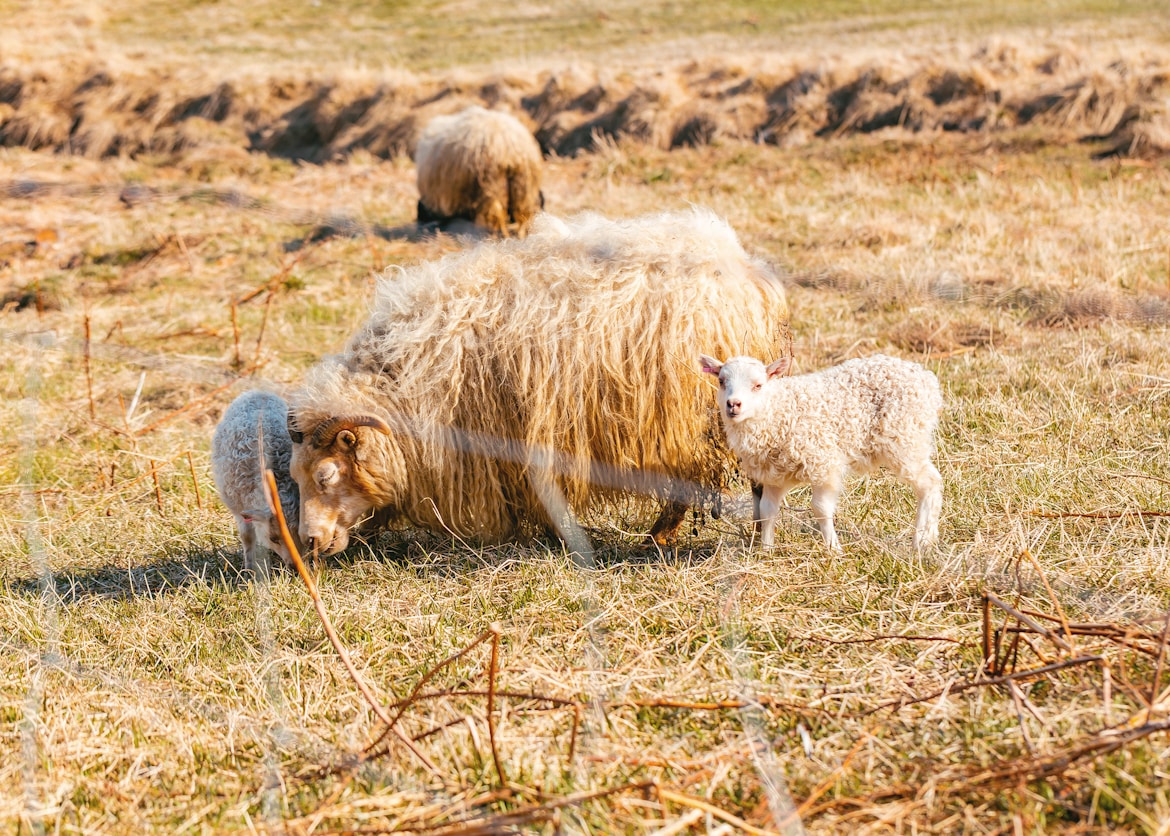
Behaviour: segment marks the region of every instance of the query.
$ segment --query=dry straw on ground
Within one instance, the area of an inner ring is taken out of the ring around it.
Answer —
[[[414,230],[414,171],[408,161],[359,149],[318,166],[243,151],[237,128],[202,117],[236,153],[203,144],[172,155],[97,158],[0,149],[1,424],[15,430],[0,437],[0,799],[2,826],[60,832],[555,832],[683,833],[780,830],[800,817],[807,832],[1160,832],[1169,816],[1165,642],[1170,570],[1166,428],[1170,423],[1170,356],[1164,300],[1170,277],[1170,171],[1164,162],[1092,158],[1105,145],[1055,142],[1060,132],[1030,124],[985,132],[846,131],[792,146],[724,137],[668,150],[656,128],[548,162],[547,205],[561,215],[594,207],[616,217],[699,203],[728,218],[746,244],[787,271],[797,360],[805,369],[880,350],[923,361],[940,376],[947,400],[938,457],[947,486],[940,552],[917,557],[909,549],[912,496],[887,479],[851,483],[839,512],[845,555],[829,560],[815,543],[805,496],[795,495],[774,553],[748,550],[747,493],[729,493],[721,520],[689,520],[677,555],[646,554],[634,544],[650,513],[636,500],[618,502],[582,520],[595,549],[591,568],[579,566],[560,544],[526,542],[488,548],[404,529],[359,543],[315,577],[322,606],[374,700],[442,776],[394,740],[367,750],[385,728],[328,641],[301,579],[280,572],[263,584],[242,576],[231,521],[211,495],[206,446],[219,411],[258,377],[289,386],[323,353],[337,350],[367,314],[373,275],[390,265],[438,257],[467,243]],[[1062,112],[1072,135],[1107,132],[1121,110],[1088,99]],[[1124,87],[1093,54],[1053,69],[1053,89],[1094,71]],[[686,90],[712,68],[671,68]],[[874,90],[915,69],[899,57]]]

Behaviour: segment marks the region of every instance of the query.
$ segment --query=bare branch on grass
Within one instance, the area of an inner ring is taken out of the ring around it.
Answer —
[[[391,720],[357,670],[333,627],[314,580],[307,570],[287,526],[281,507],[274,474],[271,470],[265,468],[264,475],[265,496],[270,510],[278,522],[281,537],[292,558],[298,573],[308,590],[319,618],[333,647],[338,654],[351,678],[376,715],[391,728],[394,734],[413,755],[436,777],[443,777],[437,766],[415,746],[409,738],[393,725]]]

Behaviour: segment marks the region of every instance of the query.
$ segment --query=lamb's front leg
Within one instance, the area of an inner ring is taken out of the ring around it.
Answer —
[[[811,507],[826,545],[830,550],[840,552],[841,548],[835,529],[833,520],[840,491],[839,486],[832,484],[820,484],[812,486]]]
[[[774,545],[775,527],[779,509],[782,505],[787,492],[793,487],[793,483],[785,482],[779,485],[763,485],[761,495],[759,499],[759,509],[757,519],[761,528],[761,541],[763,546],[770,547]]]

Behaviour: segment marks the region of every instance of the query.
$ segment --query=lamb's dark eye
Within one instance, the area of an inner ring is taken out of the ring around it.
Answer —
[[[752,386],[752,391],[758,391],[761,389],[762,385],[758,383],[757,383]]]

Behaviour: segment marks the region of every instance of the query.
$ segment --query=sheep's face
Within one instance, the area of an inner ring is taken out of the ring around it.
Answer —
[[[717,377],[719,386],[718,394],[721,417],[729,424],[736,424],[754,417],[759,410],[764,388],[769,379],[786,373],[789,366],[789,358],[782,358],[767,366],[757,359],[749,357],[734,357],[723,363],[705,355],[700,355],[701,370]]]
[[[293,444],[290,471],[300,490],[300,538],[309,550],[317,549],[319,554],[328,555],[340,552],[348,545],[349,529],[370,512],[385,503],[372,473],[379,470],[378,446],[370,429],[389,434],[389,428],[383,420],[370,416],[345,417],[326,420],[309,436],[290,428]]]

